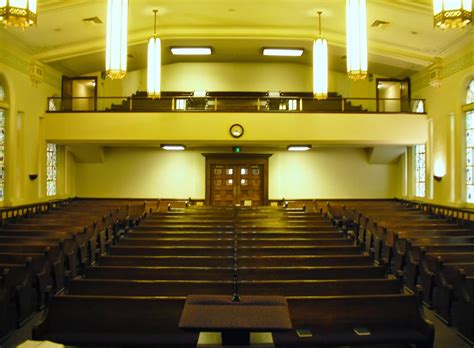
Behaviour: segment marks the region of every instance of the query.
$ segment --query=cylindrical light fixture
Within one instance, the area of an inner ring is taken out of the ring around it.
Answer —
[[[444,29],[451,28],[463,28],[468,24],[472,22],[472,0],[433,0],[434,20],[434,26],[439,27]]]
[[[106,61],[106,73],[108,78],[113,79],[120,79],[126,76],[127,68],[127,42],[128,20],[128,0],[108,0],[107,25]]]
[[[2,23],[6,26],[18,27],[25,28],[36,24],[37,18],[37,0],[0,0],[0,23]]]
[[[326,99],[328,94],[328,53],[327,40],[322,38],[321,33],[321,16],[322,12],[318,10],[319,20],[319,35],[318,39],[314,41],[313,46],[313,92],[314,98],[319,99]]]
[[[147,80],[147,87],[148,97],[155,98],[160,98],[161,94],[161,40],[156,35],[156,22],[157,10],[153,10],[154,12],[154,35],[149,39],[148,46],[148,57]]]
[[[366,0],[346,0],[346,26],[347,48],[347,67],[348,77],[354,80],[364,79],[367,75],[368,66],[367,47],[367,36],[366,13]]]

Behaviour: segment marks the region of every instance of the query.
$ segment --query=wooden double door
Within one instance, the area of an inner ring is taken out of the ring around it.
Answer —
[[[207,204],[215,206],[258,206],[267,204],[268,194],[268,159],[269,155],[239,155],[206,155],[207,162],[206,169],[206,200]]]

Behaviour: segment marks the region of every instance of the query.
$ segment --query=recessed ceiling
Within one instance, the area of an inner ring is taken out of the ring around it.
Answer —
[[[134,57],[129,60],[129,71],[146,67],[146,40],[153,32],[153,9],[159,9],[157,31],[163,42],[163,64],[182,62],[288,62],[311,65],[312,41],[317,33],[317,11],[322,10],[322,33],[329,41],[330,69],[344,72],[345,62],[341,57],[345,55],[345,1],[326,0],[316,2],[312,0],[225,0],[162,0],[158,2],[147,0],[134,0],[129,2],[129,53]],[[438,57],[444,57],[462,46],[473,44],[472,25],[463,30],[443,30],[433,28],[432,0],[370,0],[368,4],[369,72],[390,77],[403,78],[430,65]],[[38,3],[38,26],[24,31],[9,28],[4,31],[31,49],[37,59],[69,75],[81,75],[104,70],[104,56],[107,1],[73,0],[68,1],[44,0]],[[212,46],[213,55],[197,57],[172,56],[169,51],[170,46]],[[301,57],[265,57],[261,53],[263,47],[293,47],[304,48],[305,52]],[[391,23],[382,30],[369,25],[377,20]],[[82,20],[96,17],[104,24],[87,24]]]

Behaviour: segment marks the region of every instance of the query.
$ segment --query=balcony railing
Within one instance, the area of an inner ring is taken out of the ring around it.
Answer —
[[[100,97],[96,98],[80,97],[68,98],[54,97],[48,98],[48,112],[190,112],[229,112],[316,113],[413,113],[422,114],[426,112],[424,99],[366,98],[353,98],[331,97],[324,100],[317,100],[310,97],[294,95],[273,96],[261,95],[211,95],[199,96],[189,95],[163,96],[158,99],[151,99],[143,96],[121,97]]]

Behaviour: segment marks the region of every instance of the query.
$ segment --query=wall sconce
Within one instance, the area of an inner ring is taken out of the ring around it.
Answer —
[[[445,175],[446,175],[446,167],[445,163],[442,158],[438,158],[436,159],[435,159],[433,171],[433,177],[436,181],[440,182]]]

